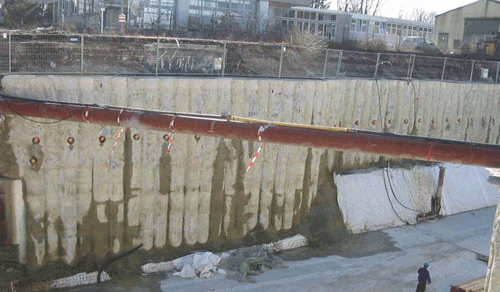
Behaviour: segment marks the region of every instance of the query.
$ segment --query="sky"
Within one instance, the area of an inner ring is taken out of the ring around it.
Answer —
[[[422,8],[425,10],[434,11],[440,14],[453,9],[469,4],[478,0],[386,0],[384,5],[380,14],[381,16],[390,17],[398,17],[398,13],[401,8],[406,12],[411,13],[414,8]],[[330,9],[335,9],[336,5],[336,0],[331,0]]]
[[[401,7],[404,11],[411,12],[415,8],[423,8],[424,10],[435,11],[440,14],[453,9],[475,2],[477,0],[416,0],[387,0],[383,7],[381,15],[388,17],[397,17]]]

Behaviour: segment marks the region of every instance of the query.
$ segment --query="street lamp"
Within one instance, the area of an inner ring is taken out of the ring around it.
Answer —
[[[103,34],[103,28],[104,20],[103,16],[104,14],[105,8],[101,8],[101,34]]]

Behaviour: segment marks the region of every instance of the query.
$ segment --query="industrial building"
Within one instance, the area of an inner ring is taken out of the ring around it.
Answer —
[[[480,0],[467,5],[457,8],[436,16],[434,41],[442,51],[449,52],[459,51],[464,44],[473,42],[475,38],[487,35],[495,34],[499,32],[500,22],[500,1],[492,0]]]

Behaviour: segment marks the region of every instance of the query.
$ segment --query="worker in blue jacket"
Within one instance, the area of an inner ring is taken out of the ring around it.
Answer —
[[[428,272],[429,263],[425,263],[423,267],[418,270],[418,274],[419,274],[418,278],[418,282],[419,282],[417,287],[416,292],[425,292],[427,281],[430,285],[431,281],[429,270]]]

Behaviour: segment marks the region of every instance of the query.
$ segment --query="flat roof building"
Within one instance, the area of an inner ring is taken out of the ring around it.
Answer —
[[[100,22],[100,17],[104,18],[104,27],[118,27],[118,14],[128,15],[129,24],[143,28],[154,27],[160,27],[165,29],[184,28],[200,24],[208,24],[223,17],[229,17],[239,23],[244,24],[250,23],[258,25],[262,29],[266,27],[269,17],[274,9],[290,8],[298,5],[309,6],[311,0],[42,0],[53,12],[53,23],[71,22],[86,25],[93,22]],[[101,9],[105,10],[101,16]]]
[[[311,8],[307,7],[294,7],[290,9],[275,10],[273,16],[274,24],[288,29],[296,27],[302,30],[306,30],[323,35],[333,41],[339,42],[349,40],[379,39],[390,44],[397,45],[407,36],[418,36],[432,39],[434,32],[434,25],[431,23],[369,15]]]

